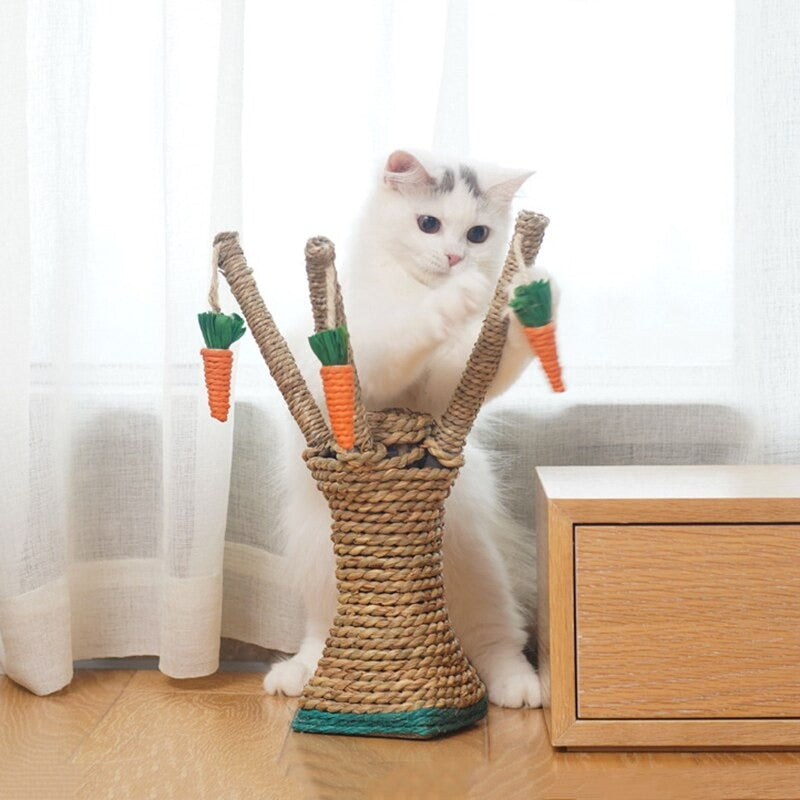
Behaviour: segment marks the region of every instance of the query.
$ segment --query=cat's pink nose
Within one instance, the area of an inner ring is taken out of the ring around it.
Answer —
[[[462,256],[453,253],[449,253],[447,256],[449,264],[451,267],[458,263],[462,260]]]

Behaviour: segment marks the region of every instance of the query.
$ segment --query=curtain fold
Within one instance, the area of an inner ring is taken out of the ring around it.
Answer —
[[[800,185],[795,178],[800,172],[800,6],[787,0],[737,0],[736,115],[737,158],[736,163],[736,293],[738,378],[744,390],[747,405],[759,432],[752,459],[769,463],[797,463],[800,458],[800,250]]]
[[[0,336],[0,446],[7,457],[0,481],[0,665],[12,678],[40,695],[69,683],[73,660],[158,654],[160,669],[174,677],[202,676],[217,669],[220,635],[291,653],[302,634],[302,609],[288,584],[274,475],[282,469],[274,444],[287,417],[250,336],[236,346],[232,419],[224,426],[209,417],[198,351],[202,343],[195,315],[206,308],[212,235],[238,229],[262,290],[281,328],[310,327],[302,254],[306,237],[321,233],[333,238],[342,261],[354,217],[386,153],[397,147],[437,148],[540,171],[518,205],[539,208],[554,219],[541,257],[562,284],[561,345],[569,392],[553,397],[536,368],[483,413],[475,435],[499,458],[513,514],[529,527],[531,470],[541,464],[790,462],[800,456],[800,271],[797,267],[798,74],[800,14],[790,0],[737,0],[735,54],[729,2],[664,3],[482,0],[303,2],[283,7],[240,0],[155,0],[147,2],[12,0],[0,26],[0,227],[7,256],[2,267],[6,336]],[[223,283],[222,310],[237,310]]]
[[[28,446],[29,436],[28,411],[30,400],[30,388],[26,378],[30,368],[30,275],[27,266],[30,260],[27,121],[27,63],[26,59],[27,9],[23,3],[10,5],[0,28],[0,74],[7,76],[0,97],[0,149],[4,155],[0,163],[0,233],[8,251],[16,254],[17,264],[5,261],[1,272],[6,298],[6,322],[16,335],[0,335],[0,449],[9,456],[9,467],[3,469],[0,497],[0,532],[4,557],[0,556],[0,664],[12,663],[21,656],[16,655],[15,634],[11,632],[8,620],[15,613],[7,607],[10,598],[23,592],[17,570],[27,523],[29,456]]]
[[[243,2],[77,3],[32,0],[13,3],[12,26],[4,27],[6,72],[16,80],[4,83],[3,137],[15,171],[4,185],[16,264],[8,280],[14,337],[3,349],[3,444],[16,466],[3,475],[3,546],[0,558],[0,632],[5,672],[39,695],[58,690],[71,679],[73,659],[158,653],[162,671],[177,678],[207,674],[217,669],[222,615],[223,562],[234,427],[210,419],[197,363],[202,342],[195,316],[205,308],[211,270],[210,243],[216,229],[241,226],[241,167],[236,165],[241,132]]]

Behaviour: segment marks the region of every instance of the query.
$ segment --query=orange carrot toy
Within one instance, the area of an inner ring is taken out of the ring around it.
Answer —
[[[550,284],[548,280],[538,280],[526,285],[517,287],[509,304],[516,314],[533,351],[539,358],[554,392],[564,392],[565,388],[562,381],[561,370],[557,352],[555,334],[555,324],[552,320],[552,305]]]
[[[355,387],[353,366],[348,363],[348,334],[345,326],[320,331],[309,337],[309,345],[322,363],[320,372],[328,411],[335,440],[340,447],[347,450],[352,449],[355,443],[354,426],[354,397]]]
[[[228,315],[220,313],[205,312],[198,314],[198,320],[207,347],[200,350],[204,364],[204,370],[211,416],[223,422],[227,420],[230,402],[230,389],[233,352],[229,349],[231,345],[245,334],[244,320],[237,314]]]

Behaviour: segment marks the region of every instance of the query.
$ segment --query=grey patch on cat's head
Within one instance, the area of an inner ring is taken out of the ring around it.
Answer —
[[[443,175],[436,188],[439,193],[447,193],[453,191],[455,184],[455,178],[453,170],[446,168]]]
[[[474,170],[469,167],[464,165],[460,165],[460,178],[466,185],[471,194],[476,198],[480,198],[484,195],[478,183],[477,176]]]

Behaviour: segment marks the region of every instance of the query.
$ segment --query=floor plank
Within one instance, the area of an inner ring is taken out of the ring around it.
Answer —
[[[0,797],[4,800],[101,800],[122,798],[260,800],[391,798],[442,798],[580,800],[637,798],[699,800],[759,798],[767,800],[800,796],[800,753],[582,753],[555,751],[549,745],[541,711],[491,708],[488,718],[469,730],[431,742],[292,734],[289,727],[297,701],[263,694],[260,674],[226,673],[189,681],[175,681],[157,672],[78,671],[72,685],[58,694],[39,698],[0,677]]]
[[[0,675],[0,797],[9,800],[45,800],[70,797],[81,781],[82,770],[70,763],[73,754],[113,705],[133,676],[131,671],[79,671],[68,687],[52,695],[39,697],[18,686],[6,677]]]
[[[138,686],[122,695],[101,722],[81,744],[72,759],[77,763],[91,765],[77,795],[86,797],[124,797],[163,798],[270,797],[269,789],[277,783],[275,767],[291,717],[291,711],[286,702],[276,702],[264,693],[209,691],[207,682],[202,690],[155,689],[148,692]],[[221,680],[222,689],[229,688],[226,680]]]
[[[427,741],[320,735],[291,733],[287,738],[280,761],[295,784],[303,788],[309,797],[322,798],[433,798],[437,797],[458,798],[468,797],[476,768],[488,760],[487,722],[483,721],[470,729],[441,739]]]
[[[126,693],[145,692],[171,692],[181,694],[203,692],[231,694],[254,694],[263,695],[263,673],[219,672],[210,676],[188,679],[173,679],[156,670],[137,671],[126,688]]]
[[[574,798],[582,800],[617,798],[646,798],[650,800],[744,800],[800,797],[800,753],[742,752],[568,752],[550,748],[542,712],[524,713],[510,709],[490,708],[491,759],[488,768],[480,770],[473,788],[474,797],[507,799],[528,796],[547,798]]]

